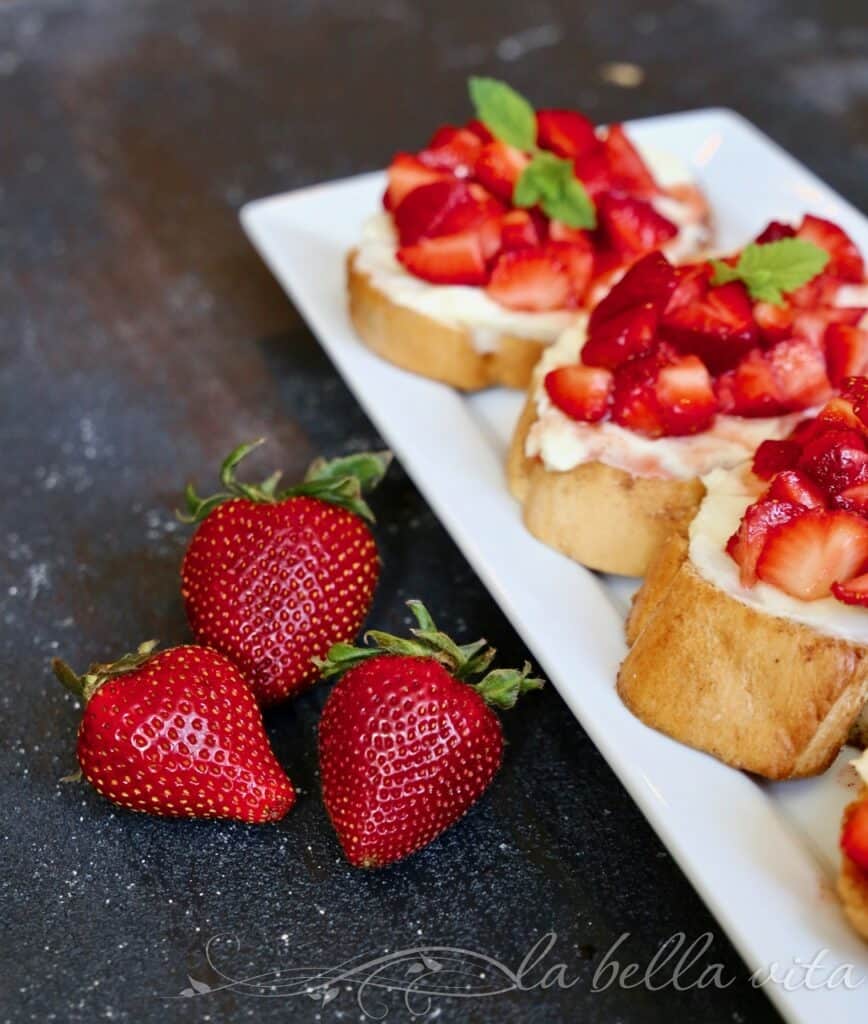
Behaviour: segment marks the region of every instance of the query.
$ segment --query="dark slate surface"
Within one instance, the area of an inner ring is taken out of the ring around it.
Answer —
[[[60,651],[76,664],[122,651],[144,637],[187,638],[176,578],[186,533],[171,518],[179,487],[189,475],[201,480],[236,441],[266,434],[273,442],[260,461],[297,472],[317,453],[378,444],[377,436],[239,232],[236,209],[248,198],[383,165],[395,147],[419,145],[436,122],[465,117],[465,76],[480,70],[508,78],[541,105],[577,103],[601,120],[714,104],[733,105],[859,204],[868,197],[868,36],[861,4],[742,0],[659,4],[636,1],[477,4],[386,0],[313,2],[21,0],[0,7],[0,288],[3,484],[0,512],[3,866],[0,1012],[4,1021],[358,1020],[353,994],[343,991],[325,1008],[303,997],[267,999],[229,992],[171,1001],[192,976],[214,983],[203,953],[208,938],[232,933],[242,946],[216,950],[215,964],[244,977],[275,967],[326,966],[425,943],[465,947],[516,967],[535,940],[551,930],[558,938],[545,966],[563,962],[575,984],[464,1002],[438,1000],[428,1019],[488,1021],[764,1021],[778,1019],[716,924],[551,687],[505,724],[510,743],[506,766],[483,802],[452,832],[408,863],[378,874],[356,873],[343,864],[317,795],[314,731],[325,688],[268,715],[269,733],[303,795],[290,817],[275,827],[161,822],[114,811],[85,787],[58,783],[72,766],[77,708],[50,679],[46,659]],[[515,662],[525,655],[521,644],[398,467],[377,500],[386,569],[372,618],[382,627],[400,628],[406,596],[422,595],[445,625],[467,637],[484,634]],[[734,983],[723,991],[589,990],[603,953],[623,931],[633,934],[621,958],[647,965],[663,940],[677,931],[715,937],[701,964],[719,963]],[[646,75],[640,90],[607,84],[600,67],[611,61],[635,62]]]

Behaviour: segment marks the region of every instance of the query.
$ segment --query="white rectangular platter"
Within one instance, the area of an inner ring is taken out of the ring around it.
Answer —
[[[620,703],[613,683],[624,651],[623,619],[633,584],[596,576],[540,544],[523,529],[518,507],[506,491],[503,468],[505,449],[523,396],[501,389],[470,397],[395,368],[369,352],[354,335],[345,307],[344,256],[359,237],[363,221],[379,207],[385,176],[373,173],[252,202],[241,211],[244,228],[370,417],[565,700],[740,951],[751,971],[778,973],[762,986],[789,1022],[842,1021],[868,1018],[868,949],[847,928],[833,892],[840,814],[854,786],[848,750],[822,779],[765,786],[643,726]],[[690,164],[715,211],[716,243],[724,249],[746,243],[770,218],[793,220],[808,210],[838,221],[868,252],[868,221],[740,116],[725,110],[705,110],[637,121],[629,128],[639,141],[670,151]],[[841,967],[854,964],[844,985]],[[818,962],[821,966],[808,973],[801,964]]]

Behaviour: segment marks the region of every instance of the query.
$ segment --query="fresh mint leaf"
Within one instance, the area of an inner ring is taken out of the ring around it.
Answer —
[[[521,95],[504,82],[491,78],[471,77],[469,81],[469,92],[478,118],[496,138],[505,143],[525,151],[533,151],[536,146],[536,117],[534,109]]]
[[[752,243],[744,249],[734,267],[719,260],[712,261],[714,272],[711,283],[718,286],[738,279],[744,283],[753,299],[779,305],[784,301],[784,293],[792,291],[807,283],[824,270],[830,258],[825,250],[803,239],[795,238],[786,238],[764,244]]]
[[[596,226],[596,215],[594,205],[581,182],[576,178],[572,162],[547,152],[541,152],[536,154],[519,179],[514,190],[513,201],[516,206],[527,207],[539,204],[548,217],[562,222],[569,227],[591,229]]]

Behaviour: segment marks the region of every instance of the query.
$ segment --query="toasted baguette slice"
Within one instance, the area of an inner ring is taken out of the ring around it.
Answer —
[[[497,350],[482,353],[474,347],[469,331],[441,323],[414,310],[395,303],[373,284],[369,276],[357,268],[354,249],[348,256],[347,270],[350,317],[359,335],[366,345],[383,358],[404,369],[448,384],[462,390],[473,391],[496,385],[522,389],[528,386],[532,371],[548,342],[542,340],[533,340],[501,334]]]
[[[667,541],[651,568],[633,608],[627,628],[633,645],[619,672],[617,687],[623,702],[646,724],[732,765],[772,779],[812,776],[825,770],[843,746],[868,697],[868,647],[821,634],[807,625],[765,614],[732,597],[700,576],[689,560],[687,537],[675,534]]]
[[[861,936],[868,941],[868,874],[846,855],[842,855],[842,862],[837,884],[838,893],[844,910],[852,925]],[[844,818],[856,808],[858,804],[868,799],[868,787],[863,787],[859,797],[845,809]]]
[[[523,520],[531,533],[545,543],[585,566],[604,572],[635,576],[644,575],[653,557],[672,531],[685,530],[705,492],[700,479],[680,480],[638,477],[599,462],[584,463],[566,472],[549,472],[540,460],[526,457],[526,437],[537,415],[532,395],[527,400],[513,435],[507,461],[507,476],[511,492],[523,505]]]

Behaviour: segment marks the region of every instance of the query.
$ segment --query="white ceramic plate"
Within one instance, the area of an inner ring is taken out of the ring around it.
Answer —
[[[624,651],[623,620],[632,584],[598,577],[543,546],[526,532],[504,482],[504,453],[523,396],[501,389],[470,397],[397,369],[369,352],[356,338],[345,309],[344,253],[357,241],[363,221],[379,206],[385,176],[374,173],[252,202],[241,213],[246,232],[306,320],[360,402],[558,690],[735,943],[752,972],[777,967],[779,979],[763,986],[788,1021],[851,1020],[868,1018],[868,979],[857,990],[835,983],[834,968],[852,963],[851,980],[868,978],[868,949],[847,928],[833,892],[840,814],[855,785],[846,752],[824,778],[765,786],[643,726],[621,705],[613,685]],[[743,119],[727,110],[706,110],[639,121],[629,126],[637,139],[672,152],[692,166],[715,211],[718,244],[725,249],[747,242],[772,216],[789,221],[809,210],[840,222],[868,252],[868,222],[853,208]],[[821,969],[803,970],[822,950]]]

